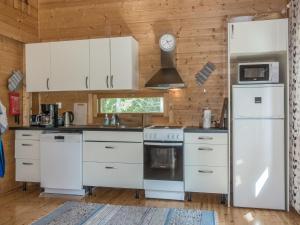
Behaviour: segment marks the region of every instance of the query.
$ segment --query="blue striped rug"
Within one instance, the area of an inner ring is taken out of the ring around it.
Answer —
[[[166,208],[153,208],[143,207],[127,206],[105,205],[89,203],[71,202],[67,202],[48,215],[33,223],[33,225],[107,225],[217,225],[217,214],[213,211],[205,211],[188,209]]]

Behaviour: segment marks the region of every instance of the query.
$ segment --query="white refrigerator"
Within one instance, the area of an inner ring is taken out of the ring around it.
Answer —
[[[233,166],[233,204],[237,207],[243,207],[273,209],[286,210],[285,193],[285,135],[284,84],[259,84],[257,85],[233,85]]]

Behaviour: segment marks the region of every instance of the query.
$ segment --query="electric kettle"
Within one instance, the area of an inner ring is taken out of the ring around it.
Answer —
[[[63,113],[64,126],[70,126],[71,124],[74,120],[74,116],[73,112],[69,111]]]

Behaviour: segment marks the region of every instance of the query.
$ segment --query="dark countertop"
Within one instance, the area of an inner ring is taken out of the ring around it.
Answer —
[[[144,127],[106,127],[99,125],[74,126],[72,125],[73,126],[66,127],[62,126],[58,127],[48,127],[28,126],[19,126],[9,127],[10,130],[33,130],[52,131],[63,131],[67,132],[82,131],[117,131],[138,132],[143,132]],[[189,133],[228,133],[228,129],[216,128],[210,128],[208,129],[196,127],[186,127],[185,129],[184,127],[184,132]]]
[[[19,126],[9,127],[10,130],[33,130],[52,131],[63,131],[67,132],[80,131],[120,131],[137,132],[141,132],[143,131],[143,127],[106,127],[99,125],[93,125],[77,126],[73,125],[68,127],[61,126],[57,127],[49,127],[29,126]]]
[[[209,129],[204,128],[194,127],[186,127],[184,130],[185,133],[228,133],[228,129],[218,128],[207,128]]]

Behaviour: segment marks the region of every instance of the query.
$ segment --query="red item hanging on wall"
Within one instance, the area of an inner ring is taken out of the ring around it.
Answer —
[[[20,94],[16,92],[10,92],[9,95],[9,115],[15,116],[15,122],[18,123],[19,123],[20,109]]]

